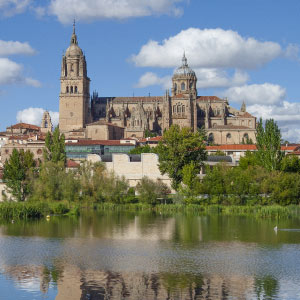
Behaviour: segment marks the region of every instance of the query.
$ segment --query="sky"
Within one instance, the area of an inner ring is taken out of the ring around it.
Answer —
[[[79,45],[86,55],[88,75],[91,80],[91,93],[95,90],[101,96],[144,96],[148,95],[161,96],[171,85],[171,78],[174,71],[180,64],[184,50],[190,66],[195,70],[198,80],[198,95],[214,95],[228,98],[230,105],[239,108],[244,100],[247,106],[247,111],[259,118],[267,119],[274,118],[280,127],[283,139],[293,142],[300,142],[300,0],[0,0],[0,131],[19,121],[40,125],[43,110],[50,110],[53,121],[57,124],[59,103],[61,59],[70,42],[73,20],[76,19],[76,29]]]

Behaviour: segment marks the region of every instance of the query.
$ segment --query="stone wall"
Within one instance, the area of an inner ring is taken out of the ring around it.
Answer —
[[[159,170],[158,165],[158,155],[151,153],[145,153],[141,155],[141,162],[131,162],[130,157],[126,154],[113,154],[112,162],[105,162],[106,167],[108,171],[113,171],[116,175],[121,177],[124,176],[126,180],[128,180],[130,186],[135,187],[141,179],[145,176],[153,180],[160,180],[171,188],[171,179],[166,175],[162,175]],[[92,155],[88,155],[88,161],[94,162],[101,161],[100,156]]]

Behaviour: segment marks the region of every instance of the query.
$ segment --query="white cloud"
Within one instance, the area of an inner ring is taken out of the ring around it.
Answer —
[[[0,14],[6,16],[11,16],[16,14],[23,13],[30,4],[31,4],[32,0],[0,0]]]
[[[195,68],[224,68],[251,69],[262,66],[280,55],[284,55],[284,51],[278,43],[268,41],[262,42],[252,38],[245,38],[241,36],[236,32],[231,30],[215,29],[206,29],[190,28],[181,32],[176,35],[164,40],[160,43],[156,41],[150,40],[147,44],[143,45],[138,54],[131,57],[131,59],[137,66],[146,67],[175,67],[180,64],[182,53],[185,50],[190,65]]]
[[[35,108],[31,107],[17,112],[17,117],[16,115],[17,122],[22,122],[31,124],[35,125],[40,126],[43,114],[45,110],[42,108]],[[59,113],[57,112],[49,111],[53,125],[53,126],[57,126],[59,121]]]
[[[300,103],[294,103],[286,101],[282,101],[274,105],[270,105],[262,103],[263,104],[257,104],[251,105],[247,107],[247,111],[259,118],[263,118],[264,120],[272,118],[277,122],[281,130],[282,135],[283,139],[286,139],[291,142],[300,142]]]
[[[139,88],[143,88],[148,86],[159,85],[163,87],[164,89],[168,89],[171,88],[172,84],[171,83],[171,76],[160,77],[156,74],[151,72],[148,72],[141,76],[141,77],[135,87]]]
[[[32,55],[36,53],[36,52],[27,42],[23,43],[18,41],[6,41],[0,40],[0,56],[6,56],[19,54]]]
[[[39,81],[38,81],[34,79],[25,77],[23,74],[23,66],[12,61],[7,58],[0,58],[0,85],[15,84],[24,84],[34,86],[36,87],[40,85]]]
[[[285,99],[286,93],[285,89],[278,85],[267,83],[259,84],[245,85],[238,87],[232,87],[222,92],[222,96],[228,97],[230,101],[242,103],[240,102],[244,101],[249,104],[257,104],[272,105],[281,103]]]
[[[198,81],[197,82],[197,87],[200,88],[220,88],[236,86],[244,85],[249,79],[248,73],[237,70],[236,70],[232,77],[230,77],[228,73],[226,71],[219,69],[214,68],[212,69],[208,69],[202,68],[204,69],[195,69]]]
[[[186,0],[84,0],[86,1],[78,0],[52,0],[49,9],[50,13],[56,15],[61,23],[70,23],[75,17],[76,20],[89,21],[97,19],[108,19],[106,18],[125,19],[135,17],[141,17],[153,15],[167,14],[178,15],[182,14],[182,9],[177,4]]]

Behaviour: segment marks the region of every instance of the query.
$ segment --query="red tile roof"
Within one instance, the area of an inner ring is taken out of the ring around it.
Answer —
[[[35,130],[39,131],[40,129],[40,127],[35,125],[24,123],[18,123],[14,125],[13,125],[7,128],[10,129],[28,129]]]
[[[120,140],[78,140],[78,142],[74,143],[75,142],[66,143],[66,145],[73,146],[85,146],[92,145],[117,146],[123,146],[127,144],[122,143],[121,145]],[[131,143],[130,145],[132,145]]]
[[[19,136],[11,136],[10,135],[9,140],[27,140],[31,137],[28,135],[21,135]]]
[[[239,150],[243,151],[252,150],[257,150],[257,149],[256,145],[240,144],[234,144],[230,145],[222,145],[210,146],[206,146],[206,150],[208,151],[221,150],[226,150],[230,151]],[[300,146],[298,145],[296,146],[281,146],[281,150],[284,151],[293,151],[294,154],[299,148],[300,150]]]
[[[74,161],[72,160],[67,160],[66,167],[69,168],[76,168],[80,167],[80,165]]]
[[[226,145],[210,146],[206,146],[206,149],[207,151],[222,150],[234,151],[235,150],[247,151],[253,150],[251,151],[257,150],[256,145],[240,144],[234,144],[232,145]]]
[[[196,99],[199,101],[210,101],[208,100],[215,101],[224,101],[224,102],[227,100],[224,100],[216,96],[201,96]]]

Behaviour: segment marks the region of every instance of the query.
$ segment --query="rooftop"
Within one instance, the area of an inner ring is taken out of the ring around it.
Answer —
[[[40,127],[35,125],[24,123],[18,123],[9,127],[6,128],[9,129],[29,129],[33,130],[40,131]]]

